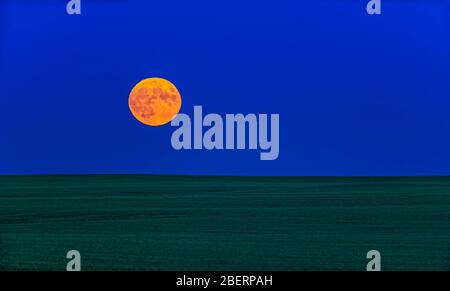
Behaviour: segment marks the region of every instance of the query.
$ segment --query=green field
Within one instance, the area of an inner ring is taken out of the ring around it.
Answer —
[[[0,176],[0,270],[65,270],[67,251],[73,249],[81,251],[83,270],[366,270],[366,252],[373,249],[381,251],[382,270],[450,270],[450,177],[359,177],[254,177],[215,177],[128,175],[70,175],[56,176],[45,175],[41,176]]]

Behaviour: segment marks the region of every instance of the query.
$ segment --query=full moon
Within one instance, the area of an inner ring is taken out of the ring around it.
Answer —
[[[135,118],[146,125],[155,126],[163,125],[171,121],[178,113],[181,107],[181,96],[176,87],[170,81],[160,78],[148,78],[138,83],[132,90],[129,96],[129,108]]]

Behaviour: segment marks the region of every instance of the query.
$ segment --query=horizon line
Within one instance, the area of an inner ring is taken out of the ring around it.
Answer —
[[[424,175],[230,175],[208,174],[167,174],[145,173],[33,173],[29,174],[7,173],[1,173],[0,177],[25,176],[164,176],[187,177],[214,177],[221,178],[219,177],[228,178],[412,178],[416,177],[443,178],[450,178],[450,174]]]

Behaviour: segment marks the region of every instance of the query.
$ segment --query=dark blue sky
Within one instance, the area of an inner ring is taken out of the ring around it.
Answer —
[[[435,175],[450,174],[450,8],[446,0],[383,1],[383,16],[368,16],[365,11],[366,0],[229,1],[166,1],[126,0],[102,1],[84,0],[82,16],[70,16],[65,13],[65,1],[2,0],[0,4],[0,173],[158,173],[234,175]],[[191,113],[194,105],[202,105],[205,113],[280,113],[280,155],[277,161],[260,161],[258,151],[173,151],[169,139],[174,128],[168,126],[153,128],[142,125],[133,118],[128,109],[128,95],[133,86],[142,79],[156,76],[166,78],[176,85],[183,97],[182,112]]]

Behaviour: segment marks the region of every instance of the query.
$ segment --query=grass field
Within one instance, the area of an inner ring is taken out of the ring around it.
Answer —
[[[0,176],[0,270],[65,270],[67,251],[73,249],[81,251],[83,270],[366,270],[366,252],[372,249],[381,251],[382,270],[450,270],[450,177],[410,177],[398,178],[368,177],[363,178],[291,177],[256,178],[130,175],[84,175],[44,176]]]

